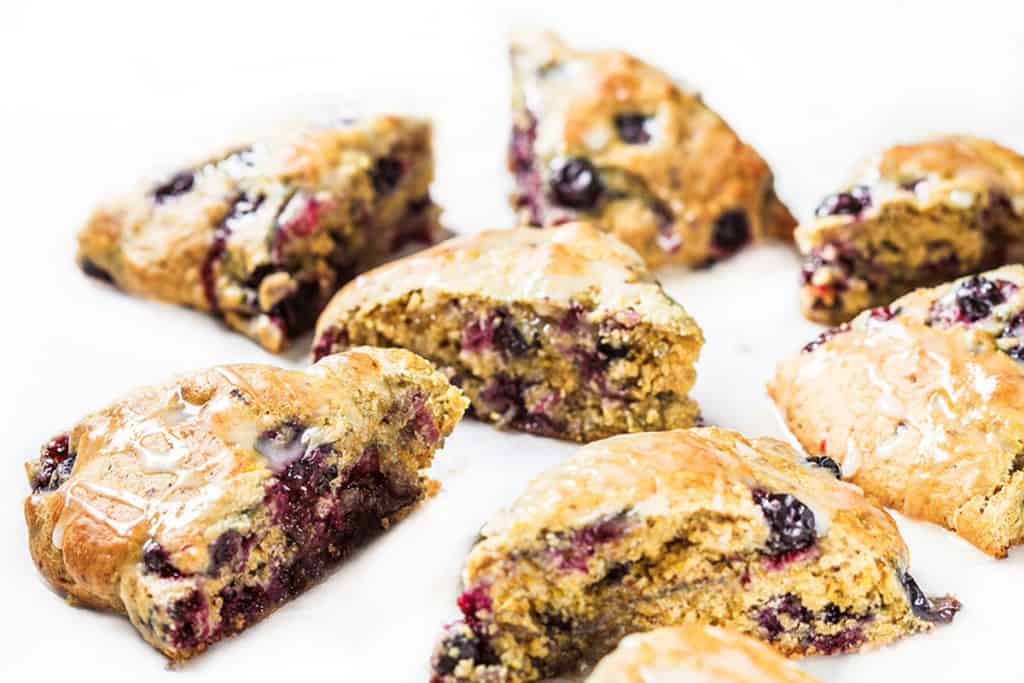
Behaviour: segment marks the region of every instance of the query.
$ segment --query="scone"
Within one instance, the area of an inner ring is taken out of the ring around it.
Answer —
[[[802,271],[801,305],[806,318],[830,324],[846,322],[865,309],[886,304],[917,287],[936,285],[947,280],[1024,258],[1024,158],[988,140],[963,136],[946,136],[892,147],[867,164],[852,184],[823,200],[812,219],[796,230],[796,240],[806,259]]]
[[[791,431],[809,453],[825,455],[840,464],[844,476],[883,504],[910,516],[946,526],[992,556],[1004,557],[1009,547],[1024,541],[1024,293],[1024,267],[1016,265],[961,279],[933,289],[920,289],[886,306],[862,313],[851,322],[827,332],[779,365],[768,388]]]
[[[749,440],[732,431],[710,428],[619,436],[583,447],[577,454],[533,481],[512,507],[485,526],[466,563],[458,605],[465,618],[448,627],[432,659],[434,681],[530,681],[566,673],[609,652],[626,634],[697,621],[728,628],[766,641],[785,656],[858,651],[950,621],[960,606],[953,598],[928,599],[907,572],[909,555],[894,521],[853,486],[837,480],[830,470],[808,462],[782,442],[765,438]]]
[[[694,364],[703,341],[699,326],[653,279],[636,253],[613,237],[587,224],[573,224],[546,231],[525,228],[485,232],[456,239],[362,275],[336,294],[318,321],[314,353],[317,358],[352,345],[400,346],[433,360],[468,395],[477,418],[523,431],[583,442],[619,433],[692,426],[697,414],[696,403],[687,396],[695,380]]]
[[[25,504],[31,554],[45,579],[75,602],[125,613],[145,640],[174,661],[194,656],[219,639],[238,633],[304,590],[359,545],[407,513],[437,486],[421,473],[465,409],[465,399],[426,361],[402,350],[358,349],[326,359],[302,373],[258,365],[221,366],[139,391],[88,416],[44,446],[41,456],[27,466],[33,492]]]
[[[816,683],[817,679],[799,670],[791,663],[760,642],[737,633],[708,626],[690,624],[684,626],[663,628],[644,633],[630,635],[623,639],[612,653],[603,658],[587,679],[585,683],[682,683],[689,681],[700,683]]]
[[[774,193],[772,173],[765,161],[694,93],[684,90],[665,74],[629,54],[615,51],[588,52],[571,49],[552,33],[526,35],[513,41],[511,51],[513,127],[507,163],[517,185],[511,201],[526,225],[549,226],[580,218],[593,219],[637,250],[652,268],[667,263],[701,266],[732,254],[754,240],[771,235],[790,240],[796,222]]]
[[[431,127],[426,120],[396,116],[380,116],[328,125],[302,125],[214,155],[98,207],[78,236],[78,262],[86,273],[112,282],[128,293],[187,306],[221,317],[230,326],[275,353],[312,327],[319,312],[339,286],[359,272],[377,264],[410,241],[434,241],[438,211],[428,196],[433,170]]]

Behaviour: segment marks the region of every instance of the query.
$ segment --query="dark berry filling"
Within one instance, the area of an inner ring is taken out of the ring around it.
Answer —
[[[175,567],[171,561],[168,552],[158,542],[153,539],[148,539],[143,546],[142,561],[147,573],[155,574],[162,578],[180,578],[184,575]]]
[[[318,315],[322,307],[322,292],[318,283],[313,281],[305,281],[300,283],[295,291],[275,304],[267,313],[269,317],[282,331],[286,337],[293,338],[306,332],[314,327]]]
[[[152,196],[155,202],[161,203],[167,199],[181,195],[191,190],[194,184],[195,171],[191,170],[179,172],[163,183],[159,185],[152,190]]]
[[[900,580],[906,592],[912,611],[917,617],[930,622],[941,623],[950,623],[961,607],[959,601],[951,597],[931,598],[925,595],[916,582],[908,573],[901,573]]]
[[[806,549],[813,545],[817,540],[814,512],[798,499],[790,494],[769,492],[762,489],[754,489],[752,493],[754,501],[762,510],[770,530],[767,547],[771,554],[776,555]]]
[[[109,283],[114,283],[113,279],[109,272],[108,272],[97,265],[92,261],[88,259],[83,259],[79,266],[85,275]]]
[[[348,342],[348,336],[347,331],[332,325],[322,332],[318,338],[313,348],[313,356],[314,362],[318,361],[324,357],[333,353],[337,350],[339,346],[347,346]]]
[[[231,222],[237,218],[250,214],[258,209],[264,200],[264,195],[252,197],[243,194],[236,198],[224,219],[214,229],[212,241],[200,269],[200,276],[204,294],[211,311],[219,314],[220,308],[217,293],[216,282],[217,276],[216,269],[226,250],[227,240],[232,231]]]
[[[844,323],[822,333],[816,338],[803,347],[802,352],[811,352],[819,346],[823,345],[837,335],[850,331],[851,328],[849,323]]]
[[[170,640],[176,647],[187,650],[191,650],[198,647],[210,637],[208,622],[209,609],[204,595],[199,590],[193,590],[185,597],[174,602],[170,607],[168,611],[173,624],[170,635]]]
[[[839,464],[833,459],[825,455],[819,455],[806,458],[807,462],[811,463],[817,466],[829,470],[838,479],[842,479],[842,473]]]
[[[372,183],[376,192],[381,195],[385,195],[389,194],[395,190],[406,170],[406,164],[400,159],[393,157],[382,157],[376,161],[373,168],[370,173]]]
[[[749,242],[751,237],[750,226],[746,212],[742,209],[731,209],[724,212],[715,220],[712,230],[712,244],[717,250],[726,254],[734,253]]]
[[[820,217],[838,215],[859,215],[863,210],[871,205],[871,197],[869,187],[861,185],[853,187],[849,192],[841,192],[827,196],[817,208],[815,214]]]
[[[625,516],[620,514],[579,528],[570,533],[567,538],[560,539],[558,548],[552,550],[552,554],[559,569],[565,570],[570,569],[580,571],[587,571],[587,561],[594,555],[598,546],[611,542],[621,537],[629,526]]]
[[[49,441],[41,449],[39,463],[31,482],[33,493],[55,490],[69,478],[76,459],[76,454],[70,450],[68,433],[62,433]]]
[[[490,612],[492,605],[492,601],[487,591],[487,587],[483,585],[479,585],[466,590],[460,594],[457,600],[457,605],[464,616],[466,623],[475,629],[481,622],[480,612]]]
[[[955,324],[970,324],[986,318],[991,314],[993,308],[1005,302],[1019,288],[1015,283],[1000,279],[992,280],[980,275],[976,275],[960,283],[953,293],[935,301],[929,310],[929,324],[946,327]]]
[[[589,160],[581,157],[569,157],[556,163],[552,172],[550,182],[550,187],[553,197],[560,205],[576,209],[585,210],[594,208],[604,191],[599,174]]]
[[[1008,341],[1014,344],[1005,348],[1006,353],[1016,360],[1020,361],[1024,361],[1024,310],[1012,318],[1001,333],[999,339],[1004,342]]]
[[[515,200],[517,206],[528,210],[530,225],[543,225],[545,201],[543,197],[542,180],[539,172],[535,165],[533,148],[536,138],[537,121],[532,114],[527,113],[527,123],[525,127],[517,126],[512,129],[509,147],[509,167],[514,175],[518,189]]]
[[[642,113],[630,112],[628,113],[619,113],[614,118],[614,124],[619,137],[623,142],[633,145],[640,145],[647,144],[651,138],[647,125],[651,117]]]
[[[209,561],[208,574],[215,575],[222,567],[228,567],[237,570],[244,565],[250,547],[253,541],[253,537],[245,537],[239,532],[235,530],[229,530],[218,537],[209,547]]]
[[[772,599],[752,615],[765,638],[772,643],[785,634],[793,634],[797,636],[802,646],[808,650],[827,655],[853,651],[859,648],[864,642],[862,624],[870,619],[870,615],[857,615],[841,609],[831,602],[822,612],[816,613],[805,607],[797,595],[785,594]],[[832,626],[845,622],[853,622],[845,628],[834,632],[824,633],[820,630],[827,625]]]

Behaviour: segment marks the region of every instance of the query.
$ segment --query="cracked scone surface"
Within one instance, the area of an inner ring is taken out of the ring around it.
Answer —
[[[641,683],[694,681],[698,683],[817,683],[817,679],[797,669],[794,665],[760,642],[737,633],[709,626],[690,624],[684,626],[663,628],[628,636],[621,641],[614,651],[602,659],[588,678],[585,683]]]
[[[985,138],[950,135],[892,147],[863,166],[853,183],[822,201],[813,219],[798,226],[796,240],[805,258],[802,274],[801,304],[805,317],[832,325],[847,321],[865,309],[885,304],[919,286],[933,286],[952,278],[1020,260],[1024,255],[1024,157]]]
[[[155,183],[144,183],[132,193],[106,201],[97,208],[79,234],[77,260],[86,273],[111,282],[126,292],[157,300],[189,306],[223,318],[227,325],[274,352],[284,349],[293,338],[311,329],[319,312],[339,286],[359,272],[378,264],[409,242],[433,242],[438,233],[438,210],[428,196],[433,170],[431,127],[425,119],[386,115],[325,125],[298,125],[202,159]]]
[[[1024,266],[1009,266],[928,289],[920,289],[886,306],[861,313],[856,319],[826,332],[779,365],[768,389],[792,432],[809,453],[824,454],[840,464],[844,476],[884,504],[915,518],[934,522],[954,531],[989,554],[1004,557],[1009,547],[1024,540],[1024,294]]]
[[[927,598],[907,572],[908,552],[892,518],[866,499],[857,487],[837,480],[831,470],[806,461],[783,442],[764,438],[748,440],[736,432],[711,428],[619,436],[585,446],[574,456],[535,479],[511,507],[485,526],[463,569],[464,591],[457,601],[464,618],[447,627],[432,660],[434,681],[530,681],[571,672],[611,651],[623,636],[659,627],[698,622],[731,629],[765,641],[782,654],[792,656],[857,651],[931,628],[936,622],[950,621],[960,606],[953,598]]]
[[[484,232],[458,238],[362,275],[338,292],[318,321],[314,357],[320,357],[351,345],[401,346],[434,361],[468,395],[477,418],[524,431],[583,442],[618,433],[693,426],[698,406],[687,395],[695,380],[694,365],[703,341],[699,327],[680,305],[667,296],[634,251],[603,231],[586,224],[571,224],[544,231],[527,228]]]
[[[258,365],[221,366],[139,391],[87,417],[44,446],[41,457],[26,466],[34,493],[24,502],[31,553],[44,578],[75,602],[125,613],[145,640],[172,660],[188,659],[219,639],[238,633],[304,590],[358,546],[407,513],[437,486],[422,474],[464,410],[466,400],[427,362],[403,350],[358,349],[326,359],[301,373]]]
[[[652,267],[670,263],[699,266],[733,254],[752,241],[768,236],[791,239],[795,221],[774,193],[772,173],[765,161],[694,93],[688,92],[659,70],[622,51],[575,51],[551,33],[524,35],[511,44],[513,126],[508,163],[517,187],[511,198],[524,223],[548,227],[576,218],[595,220],[636,249]]]

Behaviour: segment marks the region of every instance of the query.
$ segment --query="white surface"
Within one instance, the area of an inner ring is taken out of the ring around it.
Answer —
[[[38,581],[27,551],[20,503],[27,489],[20,467],[49,436],[125,390],[182,371],[223,362],[262,361],[303,366],[305,349],[278,360],[199,314],[130,298],[82,277],[72,265],[74,231],[98,196],[133,182],[137,173],[190,155],[232,133],[305,108],[410,109],[435,116],[439,158],[436,194],[449,225],[463,231],[510,224],[502,164],[507,131],[504,37],[509,27],[525,23],[556,28],[578,45],[626,47],[686,79],[773,163],[782,197],[803,216],[854,161],[888,142],[937,131],[960,130],[988,135],[1024,150],[1024,18],[1017,2],[825,3],[734,3],[564,2],[277,3],[261,10],[255,3],[67,3],[66,7],[6,0],[0,6],[0,190],[3,200],[3,412],[0,529],[3,617],[0,621],[0,678],[7,680],[118,681],[331,680],[423,681],[430,650],[442,624],[453,618],[458,570],[477,528],[535,472],[570,453],[572,446],[462,423],[437,461],[442,493],[319,586],[262,624],[172,673],[122,618],[67,607]],[[955,592],[966,606],[954,625],[873,653],[806,662],[825,681],[998,681],[1024,678],[1018,643],[1024,604],[1024,550],[996,562],[939,528],[900,520],[913,556],[913,573],[928,592]],[[707,338],[696,393],[710,422],[758,434],[779,432],[762,384],[776,359],[814,337],[817,329],[799,318],[795,301],[797,260],[783,247],[764,247],[703,273],[664,273],[665,283],[703,325]]]

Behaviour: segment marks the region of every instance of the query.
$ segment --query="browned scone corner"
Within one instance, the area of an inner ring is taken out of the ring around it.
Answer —
[[[680,625],[626,636],[611,653],[603,658],[587,678],[586,683],[746,683],[818,683],[818,679],[804,672],[763,643],[735,632],[698,624]]]
[[[411,350],[436,363],[471,400],[473,414],[480,419],[523,431],[575,441],[589,441],[624,432],[649,431],[692,426],[698,417],[697,403],[688,396],[696,377],[694,365],[704,340],[699,327],[683,308],[667,295],[632,248],[590,224],[574,223],[543,231],[527,228],[487,231],[454,239],[361,276],[339,291],[318,320],[314,350],[315,359],[353,345],[397,346]]]
[[[638,251],[651,267],[669,264],[700,266],[731,255],[755,240],[773,236],[791,240],[796,222],[775,194],[772,172],[764,160],[694,93],[686,91],[661,71],[622,51],[575,51],[551,33],[531,33],[514,38],[511,48],[513,126],[508,163],[516,185],[511,201],[525,224],[550,227],[573,219],[594,220]]]
[[[438,209],[430,199],[429,187],[433,177],[432,132],[428,120],[403,116],[383,115],[322,125],[298,125],[212,155],[152,183],[144,183],[133,192],[101,203],[79,234],[77,260],[85,273],[110,282],[131,294],[192,307],[222,318],[231,328],[251,338],[275,353],[312,327],[320,311],[337,288],[363,270],[376,265],[411,242],[430,243],[439,238]]]
[[[912,517],[939,524],[957,533],[988,554],[1003,558],[1011,546],[1024,542],[1024,266],[1014,265],[957,280],[932,289],[921,289],[829,331],[780,363],[768,389],[791,431],[809,453],[832,458],[845,476],[883,504]]]
[[[693,622],[728,628],[762,640],[787,657],[854,652],[874,647],[952,620],[960,605],[954,598],[928,598],[908,572],[910,556],[893,519],[829,469],[809,461],[781,441],[766,438],[748,439],[736,432],[711,428],[624,435],[589,444],[533,481],[508,511],[497,514],[486,526],[464,565],[462,593],[456,601],[464,619],[447,626],[432,659],[433,683],[495,682],[518,683],[566,674],[607,654],[626,634]]]
[[[123,612],[151,645],[173,660],[188,659],[219,640],[240,632],[303,591],[356,548],[405,515],[437,487],[423,473],[465,409],[465,397],[426,361],[404,350],[356,349],[330,357],[302,372],[257,365],[221,366],[140,390],[87,417],[45,445],[39,458],[26,465],[33,493],[24,502],[31,554],[43,576],[57,589],[83,605]]]
[[[826,197],[817,209],[814,218],[801,224],[795,233],[798,245],[805,258],[802,274],[801,304],[805,317],[832,325],[846,322],[865,309],[886,304],[920,286],[935,286],[949,279],[1024,259],[1024,157],[987,139],[960,135],[948,135],[891,147],[865,165],[851,184]]]

